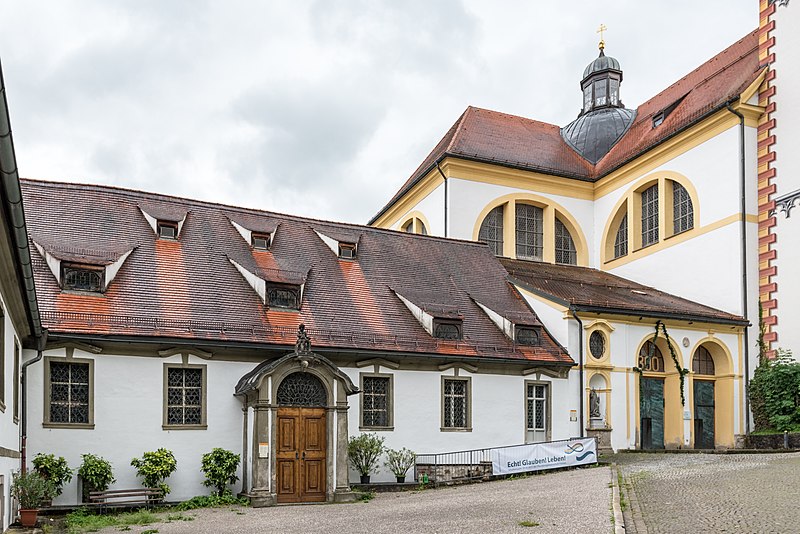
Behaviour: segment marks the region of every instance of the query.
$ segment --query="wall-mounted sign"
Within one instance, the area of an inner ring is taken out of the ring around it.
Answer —
[[[575,410],[570,410],[570,421],[573,422],[577,422],[577,411]]]
[[[260,442],[258,447],[259,453],[259,458],[268,458],[269,456],[269,446],[268,442]]]

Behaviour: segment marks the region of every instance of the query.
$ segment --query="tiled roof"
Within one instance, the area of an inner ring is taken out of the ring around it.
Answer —
[[[621,314],[639,315],[659,318],[668,317],[705,322],[746,325],[748,321],[744,318],[679,297],[658,290],[600,270],[583,267],[501,258],[501,262],[509,274],[511,281],[527,289],[579,310]]]
[[[521,117],[473,107],[468,108],[389,202],[370,220],[371,224],[420,180],[432,170],[437,162],[448,156],[495,164],[574,179],[593,181],[602,177],[722,107],[728,102],[738,97],[758,76],[762,69],[758,61],[758,36],[755,30],[715,56],[637,108],[634,123],[608,153],[594,165],[580,156],[561,138],[559,126]],[[660,126],[653,128],[653,116],[683,98]],[[581,96],[576,89],[576,100]]]
[[[73,249],[114,252],[135,247],[103,295],[62,291],[41,256],[34,252],[36,283],[44,323],[51,335],[72,334],[195,340],[199,343],[218,341],[292,347],[299,324],[306,325],[314,347],[384,351],[406,354],[436,354],[447,356],[527,360],[546,364],[573,365],[573,360],[546,332],[540,347],[515,346],[472,299],[499,302],[506,310],[538,325],[542,324],[507,280],[505,270],[485,245],[303,218],[108,187],[23,180],[22,185],[31,239]],[[438,340],[429,335],[393,291],[403,288],[413,292],[423,305],[447,305],[463,315],[463,341]],[[263,280],[304,282],[301,311],[297,312],[269,309],[231,260]],[[162,215],[188,214],[178,240],[158,239],[139,209],[145,205],[163,210]],[[332,236],[355,236],[359,242],[356,261],[339,260],[316,232]],[[277,229],[270,251],[253,250],[230,221],[252,229]]]

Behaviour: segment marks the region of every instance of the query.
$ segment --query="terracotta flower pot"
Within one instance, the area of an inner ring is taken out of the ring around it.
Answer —
[[[20,523],[25,527],[32,527],[36,525],[37,519],[38,509],[19,509]]]

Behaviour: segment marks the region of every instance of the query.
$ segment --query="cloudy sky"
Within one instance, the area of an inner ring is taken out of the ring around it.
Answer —
[[[757,26],[757,0],[615,0],[601,1],[485,0],[329,0],[253,1],[149,0],[99,1],[2,2],[0,9],[0,49],[21,176],[41,179],[106,184],[329,219],[364,223],[384,205],[469,104],[563,125],[575,118],[581,103],[579,80],[584,67],[597,55],[597,25],[606,24],[606,52],[620,60],[625,75],[621,95],[627,107],[637,106]]]

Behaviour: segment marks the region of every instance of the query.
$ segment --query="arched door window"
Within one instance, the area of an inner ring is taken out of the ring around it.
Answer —
[[[715,376],[715,367],[712,355],[710,353],[705,347],[701,346],[696,351],[692,360],[692,370],[695,374]]]
[[[664,359],[660,349],[651,341],[646,341],[640,350],[638,361],[639,368],[643,371],[660,372],[664,372]]]
[[[288,406],[297,406],[318,407],[327,405],[327,394],[324,386],[320,380],[312,374],[307,372],[299,372],[288,375],[281,383],[278,388],[276,397],[279,405]]]

